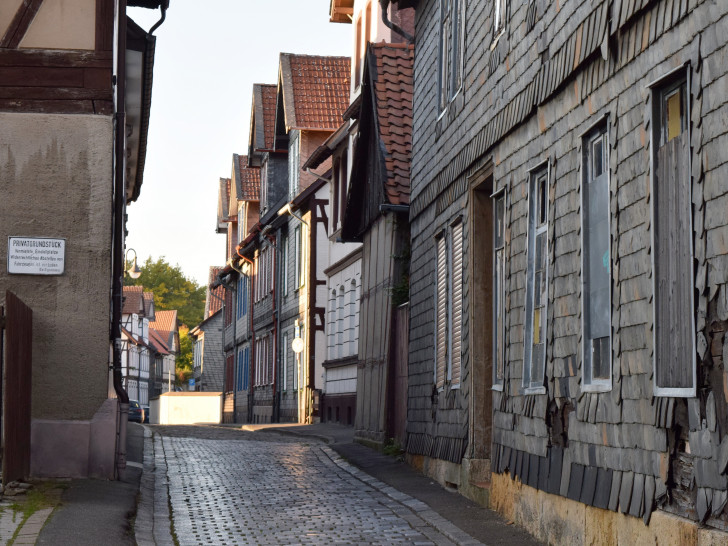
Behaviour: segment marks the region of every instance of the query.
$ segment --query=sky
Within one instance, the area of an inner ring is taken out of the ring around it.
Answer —
[[[165,22],[155,32],[157,38],[147,156],[140,198],[128,207],[127,247],[136,251],[140,264],[150,255],[153,259],[163,256],[171,265],[179,265],[186,276],[203,285],[207,283],[209,266],[225,264],[225,235],[215,233],[219,179],[231,175],[233,153],[247,154],[253,83],[277,83],[279,53],[351,56],[353,26],[328,22],[329,0],[212,0],[202,3],[197,0],[171,0]],[[147,31],[160,18],[160,11],[129,7],[129,16]]]

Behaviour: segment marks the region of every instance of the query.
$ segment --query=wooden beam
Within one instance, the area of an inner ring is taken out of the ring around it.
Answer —
[[[5,34],[0,41],[0,48],[7,48],[16,49],[28,30],[43,1],[44,0],[23,0],[23,2],[19,7]]]

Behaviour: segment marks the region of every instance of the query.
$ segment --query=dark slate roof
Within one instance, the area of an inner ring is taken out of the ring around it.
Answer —
[[[350,87],[350,57],[315,56],[280,53],[279,84],[282,88],[284,108],[286,129],[323,130],[336,130],[341,123],[343,113],[348,106]]]
[[[413,45],[380,43],[370,45],[368,60],[373,93],[376,104],[376,115],[379,139],[386,151],[385,162],[387,179],[385,183],[385,197],[390,205],[408,205],[410,194],[410,175],[412,128],[413,71],[414,51]]]

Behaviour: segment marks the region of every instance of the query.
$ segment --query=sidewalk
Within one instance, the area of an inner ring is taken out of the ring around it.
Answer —
[[[45,525],[41,522],[42,529],[34,542],[30,536],[25,536],[23,541],[15,544],[31,544],[89,546],[105,545],[110,546],[135,544],[133,530],[130,525],[130,519],[136,511],[136,502],[142,471],[144,440],[144,431],[143,426],[129,422],[127,450],[127,468],[119,481],[111,481],[88,479],[70,480],[68,489],[63,492],[60,504],[55,509]]]
[[[430,518],[429,523],[447,536],[460,530],[486,545],[536,545],[541,544],[519,527],[508,523],[493,511],[485,508],[457,493],[449,491],[433,480],[424,476],[402,461],[355,442],[353,438],[353,428],[335,424],[321,423],[312,425],[273,424],[269,425],[242,425],[243,430],[263,432],[267,431],[315,438],[324,441],[346,461],[366,474],[423,503],[434,515],[417,511],[424,519]]]

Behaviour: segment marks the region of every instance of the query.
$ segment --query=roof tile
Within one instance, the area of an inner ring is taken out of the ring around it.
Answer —
[[[350,57],[311,56],[281,53],[281,75],[285,108],[286,124],[289,128],[316,130],[335,130],[341,125],[343,112],[348,108],[350,89]]]
[[[211,291],[209,287],[215,281],[217,276],[224,268],[224,266],[210,266],[209,271],[205,308],[204,319],[208,318],[222,308],[222,303],[224,296],[224,287],[219,285]]]
[[[399,205],[409,205],[410,191],[410,172],[412,125],[413,70],[414,50],[413,45],[380,43],[369,46],[374,56],[376,68],[370,67],[377,72],[373,75],[379,131],[379,137],[386,151],[385,165],[387,172],[387,180],[385,184],[385,193],[390,204]]]

